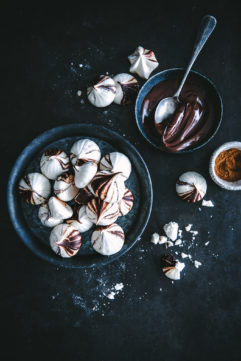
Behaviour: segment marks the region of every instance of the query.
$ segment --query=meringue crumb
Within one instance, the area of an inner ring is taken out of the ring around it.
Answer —
[[[171,241],[175,241],[177,237],[178,231],[179,226],[178,223],[174,222],[170,222],[167,224],[165,224],[163,228],[165,232],[167,237],[171,239]]]
[[[209,241],[205,243],[205,246],[209,246],[207,245],[211,242]]]
[[[157,243],[162,244],[168,243],[167,242],[167,237],[165,236],[159,236],[159,242]]]
[[[166,245],[166,248],[174,246],[174,243],[171,241],[167,241],[165,245]]]
[[[188,233],[190,231],[193,225],[194,224],[189,224],[189,225],[185,227],[185,229]]]
[[[118,291],[123,289],[124,287],[123,283],[118,283],[114,286],[115,290],[117,290]]]
[[[197,269],[198,268],[202,265],[202,263],[196,260],[194,261],[194,265]]]
[[[210,207],[214,207],[214,205],[212,201],[211,200],[207,200],[207,201],[203,199],[202,202],[202,206]]]
[[[175,244],[176,246],[182,244],[182,240],[181,239],[177,239],[175,242]]]
[[[83,64],[79,64],[79,67],[82,68],[83,66]]]
[[[152,233],[151,242],[152,243],[156,245],[159,243],[159,238],[160,238],[159,234],[155,233],[153,235]]]
[[[181,254],[182,259],[183,258],[187,258],[191,259],[193,257],[189,254],[187,254],[183,252]]]
[[[194,231],[190,230],[190,233],[194,234],[192,235],[197,235],[198,233],[198,231]]]
[[[80,90],[77,91],[77,96],[81,96],[82,95],[82,91]]]
[[[180,229],[178,231],[178,235],[181,239],[183,231]]]
[[[113,300],[115,297],[115,293],[114,292],[110,292],[106,297],[109,299]]]

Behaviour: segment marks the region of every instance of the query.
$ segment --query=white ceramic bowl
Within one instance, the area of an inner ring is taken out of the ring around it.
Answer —
[[[234,182],[228,182],[220,178],[216,175],[215,168],[215,161],[217,157],[222,151],[227,150],[231,148],[236,148],[241,150],[241,142],[235,141],[231,141],[233,142],[229,142],[225,143],[215,150],[211,157],[210,161],[209,172],[212,179],[216,184],[225,189],[230,190],[241,190],[241,180]]]

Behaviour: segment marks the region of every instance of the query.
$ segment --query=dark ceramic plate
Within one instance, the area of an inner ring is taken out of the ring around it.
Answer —
[[[141,115],[141,110],[143,101],[145,97],[156,84],[165,80],[175,78],[184,72],[184,68],[174,68],[165,70],[151,77],[142,87],[139,93],[136,101],[135,112],[136,119],[137,125],[141,133],[149,143],[153,145],[157,149],[161,150],[155,140],[150,137],[146,132],[143,126]],[[199,149],[205,145],[214,137],[218,130],[220,126],[222,120],[223,110],[222,98],[212,81],[203,75],[195,71],[189,72],[201,79],[205,87],[209,88],[213,95],[213,103],[214,101],[217,116],[216,117],[217,120],[212,132],[203,142],[189,149],[176,152],[175,154],[179,154],[191,152],[195,150]]]
[[[151,212],[153,195],[151,179],[146,164],[136,149],[124,138],[118,134],[101,126],[81,124],[71,124],[62,126],[46,131],[32,141],[22,152],[17,159],[9,177],[7,197],[9,211],[12,222],[17,233],[28,248],[43,259],[59,266],[75,268],[93,267],[108,264],[126,253],[139,239],[147,224]],[[53,146],[59,147],[69,153],[72,143],[81,138],[88,138],[94,140],[100,147],[102,155],[116,150],[122,152],[128,156],[132,164],[132,174],[126,182],[126,186],[131,190],[134,196],[134,205],[132,210],[124,217],[118,218],[116,222],[124,229],[126,236],[125,243],[121,251],[114,255],[108,257],[100,255],[93,250],[90,242],[90,238],[93,228],[89,231],[82,234],[82,246],[78,254],[69,259],[62,258],[54,253],[50,247],[49,242],[49,236],[51,229],[43,226],[38,218],[38,206],[32,206],[25,203],[20,197],[18,193],[18,184],[21,177],[30,172],[40,172],[39,162],[43,151]]]

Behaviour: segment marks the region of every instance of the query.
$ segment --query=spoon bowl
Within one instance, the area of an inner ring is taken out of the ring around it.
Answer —
[[[162,99],[159,103],[155,111],[155,117],[154,115],[155,121],[155,125],[158,125],[166,119],[170,117],[174,114],[180,103],[177,97],[169,97]]]

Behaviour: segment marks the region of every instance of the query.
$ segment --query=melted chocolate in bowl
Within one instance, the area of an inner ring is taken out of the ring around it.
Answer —
[[[166,119],[159,125],[155,123],[154,118],[155,111],[159,101],[167,97],[173,96],[177,89],[182,79],[182,72],[173,74],[174,77],[160,82],[154,86],[144,98],[141,109],[141,118],[144,130],[149,137],[163,150],[169,152],[177,152],[194,148],[206,142],[211,135],[215,132],[220,119],[220,102],[214,87],[204,78],[195,73],[190,73],[181,92],[179,99],[181,103],[174,115]]]

